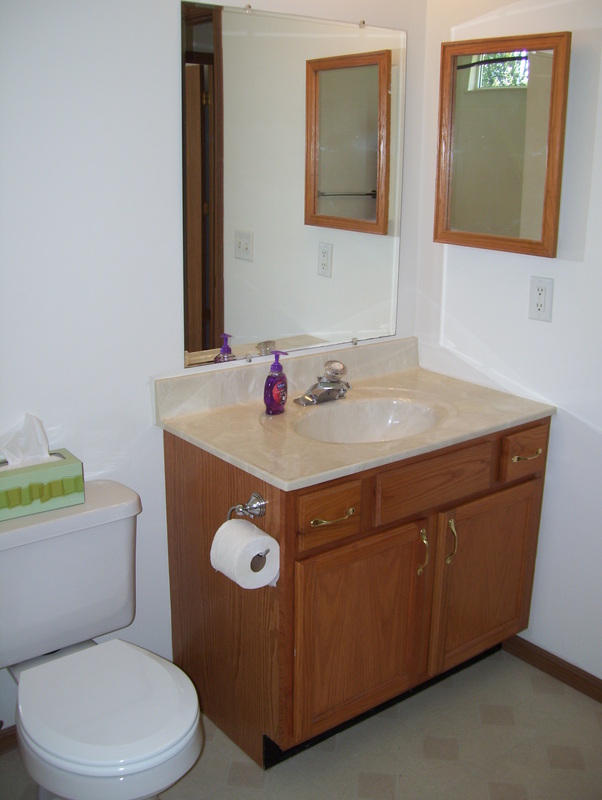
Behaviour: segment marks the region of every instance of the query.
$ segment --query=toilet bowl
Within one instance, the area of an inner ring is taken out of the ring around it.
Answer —
[[[0,522],[0,668],[8,667],[18,683],[16,721],[18,744],[25,767],[39,786],[39,800],[142,800],[153,797],[180,779],[193,765],[201,751],[200,711],[195,688],[183,671],[169,661],[116,637],[97,645],[92,639],[130,626],[135,614],[135,575],[136,517],[142,511],[139,495],[115,481],[102,480],[85,483],[85,503]]]
[[[40,795],[71,800],[138,800],[154,796],[175,782],[193,766],[202,748],[197,694],[189,678],[170,662],[131,644],[115,639],[24,670],[20,675],[16,721],[20,752],[27,770],[35,781],[49,791]]]

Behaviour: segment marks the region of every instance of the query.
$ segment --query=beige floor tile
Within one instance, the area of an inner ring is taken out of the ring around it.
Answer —
[[[483,725],[494,725],[515,726],[515,718],[513,706],[487,704],[481,704],[479,708],[480,712],[480,720]]]
[[[357,776],[357,798],[361,798],[361,800],[397,800],[397,776],[393,774],[359,772]]]
[[[574,770],[585,770],[585,763],[581,749],[577,746],[561,745],[549,745],[547,748],[547,754],[549,766],[553,769]]]
[[[530,800],[529,795],[528,788],[523,784],[500,782],[489,782],[489,800]]]
[[[457,738],[449,737],[445,737],[427,736],[423,741],[423,755],[426,760],[449,761],[456,761],[460,760],[460,745]]]

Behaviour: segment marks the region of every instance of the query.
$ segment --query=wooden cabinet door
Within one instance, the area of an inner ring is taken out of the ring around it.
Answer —
[[[397,695],[419,682],[417,675],[426,676],[433,570],[426,525],[413,523],[298,561],[295,566],[295,656],[294,679],[294,728],[297,741],[302,741],[331,728]]]
[[[527,626],[533,578],[542,489],[542,481],[537,479],[490,495],[439,514],[437,559],[433,606],[433,623],[429,673],[435,674],[446,670],[509,638]]]

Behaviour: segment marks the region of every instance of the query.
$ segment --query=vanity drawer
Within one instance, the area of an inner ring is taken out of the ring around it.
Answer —
[[[518,479],[543,471],[546,463],[549,429],[549,419],[544,424],[535,426],[503,437],[500,460],[500,481],[506,482]]]
[[[463,497],[489,488],[492,479],[493,447],[492,442],[484,442],[480,444],[465,448],[443,455],[429,458],[417,463],[405,465],[377,476],[374,515],[374,526],[379,527],[457,500]]]
[[[360,530],[361,506],[361,480],[355,480],[311,492],[298,497],[297,513],[298,535],[298,548],[299,552],[357,534]]]

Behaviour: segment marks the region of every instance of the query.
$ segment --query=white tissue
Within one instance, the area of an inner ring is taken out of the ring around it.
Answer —
[[[275,586],[279,575],[279,545],[277,541],[247,520],[233,519],[222,524],[214,536],[210,554],[210,560],[213,567],[225,575],[244,589],[256,589],[270,585]]]
[[[57,459],[58,457],[50,454],[47,436],[42,422],[36,417],[26,412],[22,422],[13,428],[0,435],[0,469],[17,468]],[[7,460],[7,464],[2,464],[2,459]]]

